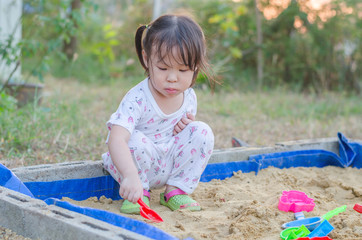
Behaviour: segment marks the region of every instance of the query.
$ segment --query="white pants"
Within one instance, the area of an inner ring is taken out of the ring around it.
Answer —
[[[189,194],[193,192],[197,186],[201,176],[209,160],[213,150],[214,144],[214,136],[210,127],[204,123],[199,121],[195,121],[188,124],[183,131],[173,137],[168,143],[160,144],[155,144],[144,135],[141,131],[135,130],[131,136],[128,144],[138,171],[144,189],[148,190],[154,188],[159,188],[166,185],[171,185],[179,188]],[[104,167],[111,175],[114,179],[120,183],[122,181],[122,177],[117,170],[112,161],[109,152],[102,154]]]

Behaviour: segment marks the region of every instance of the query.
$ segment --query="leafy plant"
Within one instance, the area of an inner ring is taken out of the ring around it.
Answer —
[[[227,49],[228,49],[228,54],[232,57],[238,59],[242,57],[242,50],[238,47],[240,39],[240,29],[238,25],[239,18],[244,15],[248,11],[245,5],[234,6],[229,3],[219,8],[219,11],[208,18],[208,23],[218,29],[219,34],[224,37],[221,40],[221,45]]]
[[[99,3],[100,7],[95,11],[91,11],[86,17],[83,22],[82,30],[78,35],[78,44],[77,58],[70,62],[62,61],[52,57],[52,74],[58,77],[71,77],[86,82],[90,82],[113,81],[113,79],[122,78],[132,75],[142,75],[143,71],[140,65],[137,65],[137,56],[134,50],[134,34],[140,23],[148,22],[152,13],[152,9],[149,1],[140,0],[130,2],[124,1],[112,1]],[[109,4],[112,4],[112,8],[117,9],[113,14],[108,14]]]
[[[50,57],[53,55],[61,59],[66,60],[66,56],[62,49],[65,43],[69,42],[72,36],[77,35],[83,23],[84,18],[79,9],[68,10],[72,0],[54,0],[50,1],[38,0],[25,0],[24,4],[27,10],[19,20],[22,25],[22,39],[15,45],[13,33],[4,40],[0,42],[0,61],[4,61],[7,66],[22,62],[27,59],[32,59],[22,66],[28,73],[23,79],[24,82],[28,81],[31,75],[43,82],[44,76],[50,69],[49,63],[51,62]],[[84,9],[94,6],[89,2],[84,5]],[[63,14],[70,11],[70,14]],[[82,11],[86,14],[88,11]],[[10,75],[8,81],[12,78]]]
[[[91,52],[97,56],[98,60],[100,63],[104,63],[106,58],[107,59],[112,62],[115,60],[115,56],[113,48],[119,45],[119,41],[117,39],[117,31],[113,29],[112,25],[110,24],[105,24],[102,29],[104,38],[103,41],[100,41],[92,44],[91,48]]]
[[[15,111],[17,108],[17,100],[13,97],[9,95],[4,92],[1,92],[0,95],[0,116],[6,111],[11,112]]]

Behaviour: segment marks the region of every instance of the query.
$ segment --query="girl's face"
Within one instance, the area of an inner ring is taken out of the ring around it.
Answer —
[[[182,58],[177,56],[179,56],[179,52],[177,48],[173,48],[172,53],[168,53],[163,60],[158,58],[158,54],[153,52],[148,62],[147,61],[147,56],[143,50],[143,58],[145,63],[149,70],[151,91],[159,97],[168,99],[173,98],[178,96],[191,86],[194,74],[194,71],[182,63]]]

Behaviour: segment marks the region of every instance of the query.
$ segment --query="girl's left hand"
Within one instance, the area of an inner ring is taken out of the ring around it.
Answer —
[[[188,124],[195,120],[195,116],[190,113],[187,113],[187,118],[183,118],[176,124],[174,128],[173,133],[174,136],[181,132]]]

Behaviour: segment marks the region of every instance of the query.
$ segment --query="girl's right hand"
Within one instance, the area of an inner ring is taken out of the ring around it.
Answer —
[[[138,175],[132,175],[126,177],[122,179],[122,181],[120,185],[119,193],[121,197],[133,203],[136,203],[139,199],[143,197],[143,188],[140,180]]]
[[[175,126],[173,132],[173,136],[174,136],[181,132],[187,125],[193,121],[195,121],[195,116],[193,114],[189,113],[186,114],[187,118],[182,118]]]

